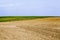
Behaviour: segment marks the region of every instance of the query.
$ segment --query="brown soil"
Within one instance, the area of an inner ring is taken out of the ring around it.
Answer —
[[[7,22],[0,22],[0,40],[60,40],[60,18],[45,18],[43,19],[39,19],[29,20],[21,21]]]

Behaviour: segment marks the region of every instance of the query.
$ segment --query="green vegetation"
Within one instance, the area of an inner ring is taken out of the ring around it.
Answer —
[[[0,16],[0,22],[12,21],[14,21],[25,20],[35,19],[40,18],[46,18],[51,16]]]

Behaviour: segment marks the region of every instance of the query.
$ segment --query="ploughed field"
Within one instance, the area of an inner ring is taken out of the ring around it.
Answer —
[[[41,18],[29,20],[17,21],[4,22],[0,22],[0,40],[60,40],[60,17],[54,17],[50,18],[45,18],[39,19]]]

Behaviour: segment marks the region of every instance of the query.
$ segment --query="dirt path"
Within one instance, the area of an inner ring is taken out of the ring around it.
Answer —
[[[56,19],[48,18],[46,19],[39,19],[31,20],[21,21],[7,22],[0,22],[0,40],[60,40],[60,28],[59,30],[60,26],[60,21],[56,21],[58,19],[55,18]],[[59,20],[60,20],[59,18],[58,17]],[[52,22],[52,20],[53,20],[53,21]]]

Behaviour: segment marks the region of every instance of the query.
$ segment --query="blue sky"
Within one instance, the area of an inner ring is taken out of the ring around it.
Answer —
[[[60,16],[60,0],[0,0],[0,16]]]

